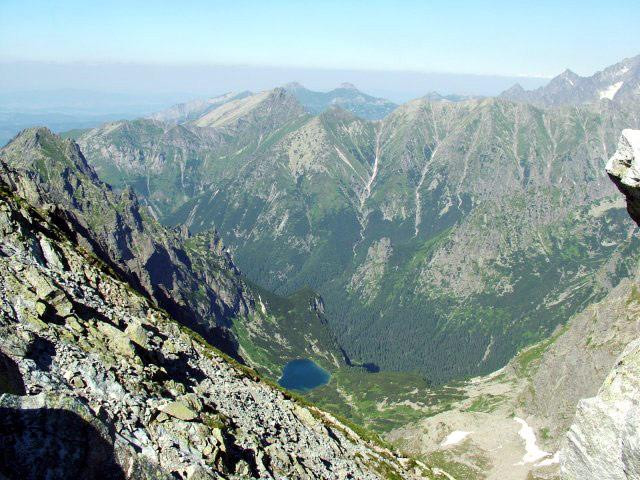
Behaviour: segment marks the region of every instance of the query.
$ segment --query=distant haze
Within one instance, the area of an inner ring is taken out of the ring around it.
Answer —
[[[194,65],[159,65],[100,63],[93,64],[83,63],[6,62],[0,64],[0,107],[32,108],[24,102],[31,100],[42,104],[43,95],[30,96],[35,92],[46,92],[51,95],[45,100],[53,108],[60,94],[59,102],[68,103],[70,91],[109,92],[106,98],[93,98],[99,104],[110,103],[112,110],[130,103],[162,105],[200,97],[214,96],[225,92],[246,90],[257,91],[273,88],[296,80],[309,89],[324,91],[333,89],[343,82],[353,83],[363,92],[387,98],[398,103],[436,91],[442,94],[480,95],[487,96],[496,95],[518,81],[524,88],[533,88],[544,84],[549,80],[544,78],[442,73],[324,69],[246,66]],[[84,99],[90,103],[91,95]],[[45,105],[33,106],[38,109]]]

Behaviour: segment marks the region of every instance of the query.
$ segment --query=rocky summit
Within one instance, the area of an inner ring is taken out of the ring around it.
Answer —
[[[0,425],[0,472],[9,478],[33,479],[104,478],[152,479],[265,478],[318,478],[335,479],[422,478],[428,474],[426,467],[404,461],[389,450],[367,440],[329,414],[304,404],[259,378],[255,372],[236,363],[156,307],[155,302],[134,290],[107,264],[85,248],[59,220],[53,208],[34,208],[16,186],[3,181],[0,185]]]

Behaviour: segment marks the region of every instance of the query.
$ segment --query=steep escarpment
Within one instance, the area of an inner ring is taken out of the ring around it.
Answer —
[[[637,426],[640,421],[640,339],[629,344],[619,358],[615,366],[600,389],[597,396],[579,401],[575,419],[567,435],[566,444],[561,453],[562,471],[568,479],[575,480],[584,478],[619,479],[631,479],[640,477],[640,437]]]
[[[343,356],[330,331],[323,313],[312,306],[312,299],[317,295],[309,290],[295,297],[303,302],[295,308],[280,308],[288,301],[256,287],[247,285],[215,229],[200,229],[193,235],[185,225],[174,229],[164,227],[155,220],[152,210],[138,201],[138,197],[128,188],[116,193],[106,184],[99,180],[75,143],[62,139],[45,129],[31,129],[23,132],[0,152],[0,175],[12,189],[35,205],[48,209],[71,236],[108,264],[137,290],[147,295],[179,321],[203,335],[207,340],[230,354],[259,367],[273,378],[278,378],[283,365],[292,358],[309,357],[332,369],[344,363]]]
[[[36,210],[2,181],[0,191],[0,473],[8,478],[128,478],[132,479],[297,478],[421,478],[428,470],[411,466],[386,449],[367,442],[347,426],[322,411],[302,405],[258,378],[253,371],[240,367],[116,277],[110,267],[83,248],[51,209]]]
[[[0,151],[0,176],[11,189],[35,206],[51,209],[60,224],[86,248],[108,263],[134,286],[147,294],[172,315],[230,353],[234,353],[236,346],[227,332],[232,316],[249,314],[252,310],[254,301],[241,279],[238,271],[213,230],[202,232],[199,237],[210,255],[196,255],[184,246],[189,237],[187,229],[171,231],[158,224],[139,204],[136,196],[130,189],[116,194],[110,187],[99,180],[75,143],[61,139],[44,128],[25,130]]]
[[[640,474],[640,441],[637,426],[640,421],[640,340],[635,339],[626,346],[595,396],[580,401],[561,454],[562,472],[568,479],[592,478],[615,479],[637,478]],[[629,214],[637,222],[640,209],[640,188],[638,184],[637,165],[639,156],[640,130],[623,130],[618,149],[607,165],[607,172],[626,197]],[[637,321],[637,311],[630,310],[628,314],[633,317],[632,321]],[[637,283],[632,290],[638,297]]]

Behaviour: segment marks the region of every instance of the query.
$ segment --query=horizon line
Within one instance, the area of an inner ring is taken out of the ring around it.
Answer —
[[[322,66],[310,66],[296,65],[249,63],[193,62],[173,62],[118,60],[50,60],[28,59],[0,58],[0,65],[26,65],[30,64],[37,65],[97,67],[103,66],[142,67],[195,68],[232,68],[243,69],[258,68],[284,70],[291,69],[333,72],[347,71],[356,72],[389,73],[425,75],[452,75],[484,77],[545,79],[551,79],[563,72],[554,75],[546,74],[477,72],[447,71],[396,68],[354,67]]]

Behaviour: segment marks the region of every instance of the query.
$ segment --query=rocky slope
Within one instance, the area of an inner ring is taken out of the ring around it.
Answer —
[[[159,224],[130,189],[117,194],[106,184],[100,181],[75,143],[61,139],[45,129],[31,129],[23,132],[0,152],[0,177],[34,205],[51,209],[61,225],[85,247],[107,263],[138,290],[145,293],[180,322],[200,333],[210,342],[232,355],[260,367],[273,378],[278,378],[282,367],[289,360],[305,355],[332,369],[344,364],[343,355],[329,331],[323,313],[313,308],[314,293],[309,291],[298,298],[303,304],[303,309],[279,308],[286,300],[262,290],[255,294],[256,287],[248,287],[214,229],[204,230],[193,236],[186,228],[168,229]],[[254,358],[256,352],[261,352],[260,358]]]
[[[438,461],[455,465],[447,470],[452,474],[464,472],[472,478],[524,480],[530,475],[543,478],[557,474],[562,457],[559,451],[574,420],[576,410],[582,399],[596,395],[611,370],[615,368],[622,351],[640,335],[640,298],[637,278],[624,280],[601,300],[573,317],[549,338],[522,351],[502,369],[488,376],[450,385],[458,394],[453,402],[439,402],[419,421],[394,430],[387,436],[390,440],[426,461]],[[521,434],[522,424],[517,418],[523,420],[531,430],[529,437],[536,441],[528,446]],[[447,438],[455,432],[467,432],[459,441],[448,443]],[[577,474],[575,478],[601,478]],[[538,454],[526,457],[530,451]]]
[[[100,176],[118,188],[133,187],[164,224],[187,227],[196,232],[216,225],[243,272],[255,283],[286,296],[308,285],[324,297],[327,317],[341,345],[356,363],[374,363],[386,370],[417,369],[434,381],[493,371],[506,363],[520,348],[550,335],[558,324],[601,297],[632,269],[636,238],[601,165],[614,149],[619,130],[640,121],[636,110],[614,103],[549,110],[498,99],[477,99],[455,102],[419,99],[400,106],[380,122],[368,122],[336,107],[315,116],[301,113],[302,108],[287,92],[276,91],[210,112],[208,118],[233,118],[233,128],[193,122],[175,127],[147,121],[113,123],[84,134],[78,140]],[[261,124],[266,105],[278,113],[274,125]],[[453,355],[464,345],[465,355]]]
[[[228,102],[250,96],[251,92],[246,91],[238,93],[231,92],[215,97],[187,102],[175,105],[165,110],[151,114],[148,118],[169,123],[175,125],[197,119],[212,110]]]
[[[636,434],[638,393],[638,338],[640,334],[640,298],[637,272],[633,277],[622,281],[601,300],[573,317],[549,338],[520,352],[507,366],[494,374],[454,385],[461,396],[448,406],[437,405],[429,417],[391,432],[389,438],[425,460],[447,461],[457,467],[448,469],[452,474],[465,472],[473,478],[502,479],[546,478],[558,474],[561,467],[563,477],[572,479],[595,478],[624,479],[637,477],[637,441]],[[625,130],[606,169],[616,182],[634,176],[628,171],[635,162],[634,151],[636,131]],[[631,180],[624,180],[630,213],[637,207]]]
[[[196,479],[219,478],[321,478],[332,479],[423,478],[428,469],[403,461],[384,448],[371,444],[330,415],[303,405],[258,378],[255,373],[234,363],[115,276],[111,268],[84,249],[52,209],[35,210],[26,199],[16,195],[21,186],[5,183],[0,183],[0,362],[0,471],[7,479],[64,478],[173,478]]]
[[[531,91],[527,91],[517,84],[501,94],[500,97],[511,100],[552,107],[593,103],[603,100],[607,100],[623,104],[638,103],[638,94],[640,90],[640,55],[622,61],[588,77],[582,77],[571,71],[567,70],[550,81],[547,85]]]
[[[66,228],[86,248],[107,262],[137,288],[145,292],[172,315],[230,353],[234,353],[235,343],[225,332],[230,326],[232,316],[250,314],[253,308],[254,299],[245,287],[236,268],[214,230],[205,231],[192,240],[187,230],[172,231],[160,226],[139,204],[136,196],[130,189],[117,194],[100,180],[86,161],[77,145],[70,141],[63,141],[45,128],[25,130],[0,151],[0,177],[34,206],[54,208]],[[197,255],[185,245],[201,243],[210,255]]]
[[[640,477],[640,438],[638,434],[637,426],[640,421],[640,339],[636,339],[628,344],[618,358],[596,396],[579,401],[574,421],[568,433],[566,442],[561,452],[562,471],[566,478],[573,480],[587,477],[609,479],[623,479]],[[616,153],[607,164],[607,172],[626,197],[628,211],[637,223],[640,209],[639,193],[640,189],[637,184],[636,166],[640,155],[640,130],[624,130]],[[628,313],[637,323],[638,311],[632,309]],[[633,294],[638,298],[637,282],[633,287]]]
[[[627,211],[636,223],[640,224],[640,196],[638,192],[640,191],[640,157],[640,131],[627,129],[622,131],[622,135],[616,152],[607,163],[606,170],[609,176],[619,189],[625,196],[627,200]]]
[[[568,432],[566,444],[561,452],[562,471],[566,478],[573,480],[585,478],[598,478],[610,480],[640,478],[640,439],[637,428],[640,416],[640,338],[628,345],[619,358],[614,369],[610,373],[596,396],[579,402],[574,422]]]

